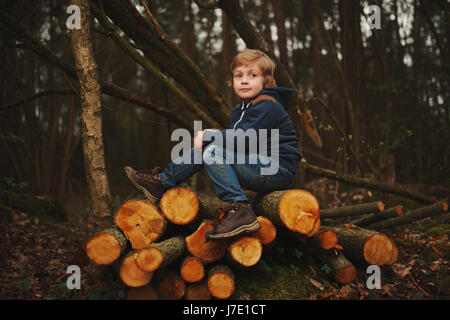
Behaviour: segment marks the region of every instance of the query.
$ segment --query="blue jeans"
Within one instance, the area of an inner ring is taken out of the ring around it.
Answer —
[[[259,193],[268,193],[275,190],[281,190],[291,188],[294,183],[294,176],[286,169],[278,165],[278,163],[271,163],[272,159],[258,155],[245,155],[243,164],[239,163],[237,155],[231,151],[217,145],[211,144],[204,150],[203,154],[195,148],[190,149],[189,153],[183,155],[169,164],[164,171],[158,175],[166,188],[173,188],[191,176],[204,167],[208,174],[214,184],[215,191],[220,200],[227,202],[247,201],[245,194],[241,188],[241,186]],[[268,168],[272,165],[277,167],[276,173],[269,175],[261,175],[261,168]],[[195,163],[195,159],[202,163]],[[233,159],[233,161],[225,161],[228,160]]]

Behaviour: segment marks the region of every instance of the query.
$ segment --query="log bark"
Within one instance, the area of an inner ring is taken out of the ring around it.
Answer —
[[[157,287],[157,291],[159,295],[162,299],[173,300],[180,300],[184,295],[186,291],[186,284],[184,280],[180,276],[173,274],[169,272],[169,273],[162,275]]]
[[[187,300],[210,300],[213,298],[212,297],[207,284],[204,280],[203,282],[200,282],[188,285],[186,289],[185,297],[183,297]]]
[[[119,272],[120,277],[123,283],[130,287],[139,287],[147,285],[151,280],[153,276],[153,272],[145,272],[141,270],[137,267],[136,260],[138,252],[132,251],[126,256],[124,258],[121,263],[120,267]]]
[[[321,228],[319,234],[312,238],[306,239],[302,235],[297,235],[297,237],[300,241],[300,247],[303,252],[315,258],[321,262],[329,266],[333,274],[334,279],[339,283],[343,284],[352,282],[356,279],[357,271],[353,263],[348,259],[346,257],[342,251],[335,248],[335,246],[324,246],[317,240],[321,232],[328,231],[332,232],[332,231],[326,228]],[[336,238],[337,241],[336,234],[333,232]]]
[[[393,263],[397,260],[398,254],[398,250],[395,243],[391,238],[384,234],[376,231],[360,228],[356,226],[349,227],[351,228],[331,227],[327,227],[337,235],[339,243],[343,248],[344,255],[354,263],[364,264],[366,263],[380,266]]]
[[[389,219],[395,217],[397,217],[403,214],[403,207],[402,205],[398,205],[398,206],[390,208],[379,213],[372,213],[368,215],[353,221],[350,222],[355,226],[364,227],[368,229],[372,229],[367,227],[368,226],[376,222]]]
[[[207,230],[212,230],[212,225],[207,221],[203,221],[196,230],[190,235],[185,238],[188,251],[194,256],[199,258],[203,263],[211,263],[216,261],[220,259],[225,255],[227,247],[227,240],[222,240],[206,241],[205,234]]]
[[[99,265],[110,265],[115,261],[126,251],[128,243],[126,238],[120,230],[120,229],[115,226],[99,232],[89,239],[86,245],[86,253],[90,260]]]
[[[332,179],[344,182],[350,184],[367,188],[373,190],[377,190],[383,192],[395,194],[409,198],[425,204],[431,204],[436,201],[431,197],[423,195],[417,192],[411,191],[401,187],[380,182],[374,181],[370,179],[366,178],[362,178],[346,174],[339,174],[332,170],[322,168],[312,165],[308,163],[304,163],[306,171],[312,174],[319,176],[323,176]]]
[[[299,189],[293,189],[291,190],[275,191],[262,197],[256,196],[253,200],[252,206],[255,208],[257,214],[266,217],[274,223],[278,225],[287,227],[289,230],[304,234],[309,234],[316,229],[317,224],[320,223],[319,212],[319,204],[316,198],[308,191]]]
[[[263,245],[267,245],[273,242],[276,238],[277,230],[273,223],[267,218],[262,216],[258,216],[257,218],[259,223],[260,223],[261,229],[254,233],[252,236],[257,237]]]
[[[114,221],[119,228],[120,228],[131,243],[133,249],[139,250],[145,248],[151,243],[157,240],[164,232],[166,224],[166,220],[157,209],[150,201],[142,200],[130,200],[126,202],[119,208],[114,217]]]
[[[419,208],[415,210],[407,212],[400,216],[396,217],[383,221],[378,222],[365,227],[374,230],[381,230],[396,227],[426,218],[438,215],[444,213],[448,211],[448,203],[445,201],[440,201],[431,205]]]
[[[199,209],[199,201],[195,193],[188,188],[180,187],[169,189],[169,190],[165,192],[160,201],[159,205],[163,214],[166,219],[175,224],[179,225],[183,225],[188,224],[194,221],[197,216]]]
[[[94,58],[93,50],[90,33],[90,12],[89,1],[85,0],[71,0],[71,4],[79,7],[81,14],[81,29],[75,29],[71,31],[71,43],[80,87],[82,132],[82,142],[86,173],[92,207],[93,221],[96,231],[104,228],[108,226],[110,222],[110,218],[112,214],[111,197],[105,166],[102,124],[101,92],[99,80],[98,68]]]
[[[167,266],[182,256],[186,248],[185,239],[179,236],[177,237],[173,237],[158,243],[153,243],[139,251],[137,255],[136,262],[139,269],[146,272],[152,272],[156,270],[161,267]]]
[[[258,237],[248,236],[243,236],[231,242],[228,249],[229,256],[232,260],[240,265],[245,267],[249,267],[253,266],[257,264],[261,258],[262,254],[262,246],[261,242]]]
[[[328,253],[316,253],[316,255],[321,261],[329,266],[333,273],[333,276],[336,281],[341,284],[351,283],[356,279],[357,271],[355,267],[345,256],[340,250],[333,250],[334,251],[332,254]]]
[[[226,299],[230,297],[234,293],[235,289],[235,280],[234,275],[232,271],[228,266],[224,265],[218,265],[212,268],[211,268],[208,274],[208,279],[207,284],[210,292],[213,297],[220,299]]]
[[[320,210],[320,215],[321,219],[330,218],[342,217],[353,216],[370,213],[377,212],[382,212],[384,209],[384,204],[380,201],[375,201],[375,202],[359,204],[341,207],[335,208],[324,209]]]
[[[202,280],[205,275],[205,268],[203,263],[200,259],[196,257],[189,256],[184,259],[184,260],[181,265],[180,270],[180,275],[183,279],[185,281],[189,283],[200,282],[198,281]]]

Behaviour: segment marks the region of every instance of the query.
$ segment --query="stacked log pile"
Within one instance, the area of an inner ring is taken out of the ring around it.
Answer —
[[[128,299],[224,299],[230,298],[236,290],[234,268],[250,268],[258,264],[266,248],[274,244],[279,232],[290,234],[300,249],[307,254],[313,256],[329,266],[336,281],[342,284],[354,281],[356,277],[356,266],[361,264],[388,265],[395,263],[398,258],[398,249],[393,239],[381,231],[385,225],[399,225],[417,219],[447,211],[448,207],[445,201],[404,214],[401,205],[385,210],[383,202],[376,202],[331,209],[320,210],[318,201],[309,191],[299,189],[276,191],[263,196],[248,192],[248,197],[258,217],[262,229],[252,234],[226,240],[207,241],[204,234],[213,228],[212,223],[216,209],[204,204],[207,203],[188,188],[178,187],[167,191],[158,203],[142,200],[128,200],[115,213],[113,226],[92,236],[86,244],[86,252],[91,261],[99,265],[116,265],[121,281],[130,288]],[[362,216],[345,225],[321,225],[321,218],[329,222],[342,217]],[[167,231],[172,225],[180,234],[170,235]]]

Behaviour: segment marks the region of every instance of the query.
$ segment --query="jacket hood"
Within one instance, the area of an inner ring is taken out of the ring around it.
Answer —
[[[277,100],[284,108],[285,110],[289,109],[291,96],[294,90],[289,88],[281,87],[267,87],[269,88],[264,88],[260,93],[259,95],[266,94],[271,96]]]

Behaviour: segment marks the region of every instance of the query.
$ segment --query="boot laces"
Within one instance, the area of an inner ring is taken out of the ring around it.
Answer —
[[[228,220],[237,213],[239,212],[239,205],[235,203],[226,203],[222,205],[217,209],[217,213],[218,213],[214,219],[213,223],[212,223],[214,227],[216,227],[220,224],[223,223]]]

